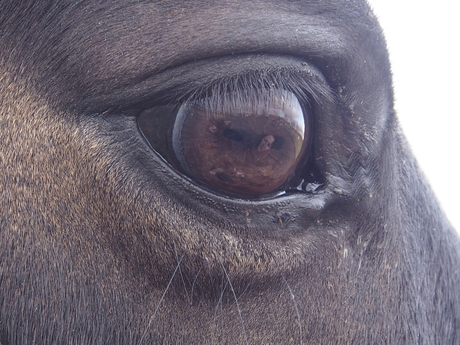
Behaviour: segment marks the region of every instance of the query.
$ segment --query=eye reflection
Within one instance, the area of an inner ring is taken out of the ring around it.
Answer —
[[[309,114],[305,114],[299,102],[293,93],[283,90],[264,90],[263,92],[229,93],[218,99],[208,98],[184,103],[179,109],[172,131],[172,147],[176,158],[184,172],[196,181],[221,192],[251,197],[255,197],[276,192],[282,190],[293,176],[300,160],[308,145],[310,132],[310,123]]]

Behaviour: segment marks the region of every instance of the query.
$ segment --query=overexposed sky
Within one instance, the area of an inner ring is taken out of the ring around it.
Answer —
[[[419,164],[427,177],[449,219],[460,234],[460,183],[459,179],[460,169],[459,157],[460,145],[460,3],[452,0],[439,0],[435,2],[423,0],[368,0],[380,22],[385,34],[392,64],[397,113],[401,124]]]

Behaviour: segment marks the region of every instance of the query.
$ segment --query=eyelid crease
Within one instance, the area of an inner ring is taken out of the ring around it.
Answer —
[[[301,57],[264,54],[242,54],[235,56],[228,56],[194,61],[170,68],[150,76],[146,76],[142,80],[130,85],[93,96],[79,103],[79,113],[98,114],[108,110],[112,114],[123,114],[127,116],[136,116],[141,111],[151,107],[176,105],[189,101],[212,96],[218,101],[228,92],[245,92],[249,94],[260,93],[269,89],[285,90],[293,93],[303,104],[308,105],[313,102],[320,106],[325,102],[330,102],[336,100],[336,93],[330,86],[320,70]]]

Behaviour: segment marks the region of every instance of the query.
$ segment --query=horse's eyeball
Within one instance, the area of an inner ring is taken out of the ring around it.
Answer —
[[[306,109],[302,107],[294,94],[284,90],[267,90],[260,92],[238,92],[186,102],[181,105],[177,113],[171,134],[171,145],[176,163],[183,172],[196,182],[220,193],[250,197],[258,197],[283,191],[294,176],[300,162],[308,149],[310,136],[310,115]]]

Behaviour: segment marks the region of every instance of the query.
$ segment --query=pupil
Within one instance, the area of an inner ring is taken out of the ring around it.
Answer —
[[[172,144],[175,156],[185,173],[198,182],[225,193],[254,197],[281,191],[293,176],[309,140],[309,119],[303,111],[295,95],[285,90],[266,90],[259,93],[228,93],[223,100],[210,98],[184,103],[178,111],[172,134]]]
[[[238,132],[238,131],[231,129],[225,129],[223,132],[224,136],[235,141],[243,141],[243,135]]]

